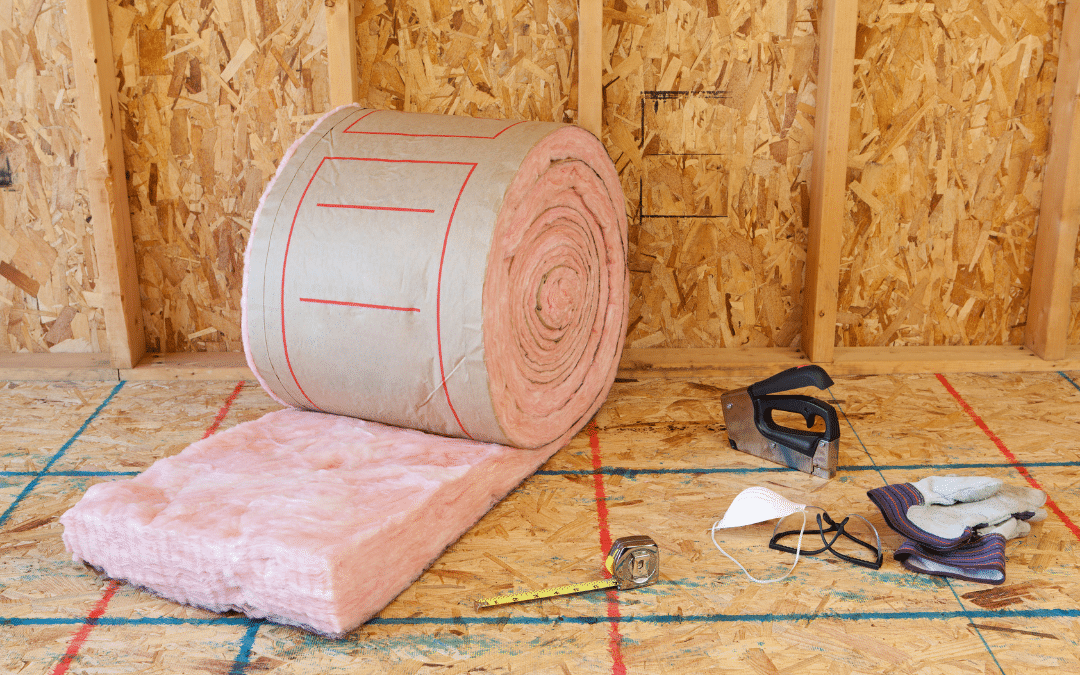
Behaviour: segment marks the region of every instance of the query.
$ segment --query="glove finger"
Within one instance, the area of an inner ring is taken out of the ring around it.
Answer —
[[[992,528],[1005,523],[1009,521],[1018,519],[1017,515],[1010,513],[995,513],[984,519],[983,522],[978,524],[979,529],[986,527]]]
[[[1041,490],[1025,486],[1003,485],[994,497],[1005,503],[1015,504],[1014,513],[1034,511],[1045,504],[1046,494]]]
[[[967,502],[980,501],[998,493],[1002,486],[1001,480],[996,478],[972,476],[951,476],[930,476],[912,484],[923,496],[926,504],[950,505],[960,502]]]
[[[985,525],[995,526],[1013,517],[1022,517],[1028,514],[1037,514],[1039,508],[1045,501],[1045,495],[1042,491],[1027,487],[1010,486],[1006,485],[1001,487],[998,493],[986,499],[977,502],[961,503],[949,507],[939,506],[931,506],[925,508],[941,510],[941,514],[936,518],[954,520],[967,526],[978,527]]]
[[[1007,540],[1009,540],[1024,536],[1030,532],[1031,528],[1027,522],[1019,520],[1015,518],[1011,518],[993,527],[980,528],[977,532],[981,536],[986,536],[990,534],[999,534]]]
[[[1028,522],[1039,522],[1047,518],[1047,513],[1046,509],[1040,508],[1034,510],[1034,514],[1032,517],[1024,519]]]
[[[1015,520],[1018,514],[1037,514],[1037,508],[1029,504],[1034,500],[1046,497],[1039,491],[1024,487],[1008,491],[1003,487],[1001,492],[981,501],[954,504],[950,506],[940,505],[918,505],[909,507],[906,514],[908,521],[916,527],[933,536],[920,539],[917,533],[908,534],[912,538],[935,547],[944,547],[944,543],[934,537],[954,543],[958,543],[970,535],[972,529],[991,529],[1010,520]]]

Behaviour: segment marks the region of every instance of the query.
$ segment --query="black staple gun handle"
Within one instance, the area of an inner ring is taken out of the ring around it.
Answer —
[[[832,478],[837,472],[840,432],[836,410],[829,404],[816,398],[783,392],[812,386],[823,390],[834,384],[824,369],[815,364],[788,369],[744,388],[726,391],[720,394],[729,443],[734,449],[823,478]],[[775,423],[774,411],[802,415],[807,427],[794,429]],[[814,423],[819,417],[824,421],[825,431],[814,431]]]
[[[790,368],[748,387],[748,391],[751,397],[755,397],[782,392],[809,386],[823,390],[833,385],[833,381],[822,367],[815,365],[807,365]]]
[[[830,442],[839,439],[839,424],[836,410],[830,405],[810,396],[794,395],[758,395],[753,397],[755,416],[758,429],[762,436],[783,446],[809,456],[813,456],[820,441]],[[773,419],[773,410],[779,410],[803,415],[808,430],[803,430],[780,426]],[[818,416],[825,422],[825,429],[823,433],[809,430]]]

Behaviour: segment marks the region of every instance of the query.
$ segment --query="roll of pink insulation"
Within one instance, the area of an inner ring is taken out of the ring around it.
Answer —
[[[245,346],[250,366],[269,393],[288,406],[339,414],[447,435],[527,448],[562,444],[594,414],[614,380],[627,318],[626,217],[618,176],[602,145],[589,133],[575,126],[382,111],[349,106],[322,119],[283,162],[256,215],[247,255],[244,303]]]
[[[600,407],[613,382],[623,342],[628,307],[627,224],[617,174],[599,141],[575,126],[375,111],[352,106],[333,111],[317,123],[284,157],[255,217],[246,258],[244,301],[245,349],[250,366],[268,393],[288,407],[198,441],[132,479],[96,484],[62,518],[64,543],[75,558],[169,599],[217,611],[232,611],[341,636],[381,610],[487,511],[570,439]]]

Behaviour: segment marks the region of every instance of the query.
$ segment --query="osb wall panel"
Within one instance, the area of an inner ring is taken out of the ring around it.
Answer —
[[[322,1],[256,0],[122,0],[110,4],[114,51],[120,76],[121,109],[124,116],[124,149],[148,349],[152,351],[241,351],[240,305],[243,257],[252,218],[260,196],[286,150],[328,106],[325,7]]]
[[[505,118],[565,122],[575,122],[577,105],[576,20],[577,4],[574,0],[405,0],[391,1],[369,0],[363,4],[357,22],[361,101],[378,108],[493,118]]]
[[[1050,0],[945,0],[896,4],[880,0],[860,2],[849,167],[848,215],[844,230],[838,338],[844,345],[1022,344],[1049,120],[1063,5]]]
[[[606,4],[604,28],[605,142],[620,171],[630,213],[633,299],[630,347],[797,346],[801,313],[817,59],[816,0],[612,0]],[[848,222],[845,227],[838,340],[844,344],[996,344],[1021,340],[1061,11],[1049,0],[887,4],[874,0],[861,3],[854,97]],[[125,120],[125,148],[148,345],[153,351],[240,350],[239,304],[243,249],[258,197],[288,145],[328,108],[324,3],[259,0],[180,0],[174,3],[121,0],[110,5]],[[467,115],[567,121],[576,120],[576,3],[561,1],[374,0],[357,4],[361,102],[377,107]]]
[[[798,344],[806,241],[816,68],[816,9],[811,0],[617,0],[605,10],[605,141],[621,172],[631,223],[632,306],[628,344],[633,347],[793,346]]]
[[[63,3],[47,5],[36,0],[0,0],[0,221],[0,352],[102,352],[105,339],[101,300],[95,293],[94,251],[85,181],[82,173],[71,54]]]

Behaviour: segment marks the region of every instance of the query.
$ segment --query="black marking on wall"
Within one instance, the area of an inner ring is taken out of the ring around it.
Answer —
[[[9,157],[2,156],[2,162],[0,162],[0,188],[12,187],[14,183]]]
[[[652,101],[653,113],[658,112],[661,102],[675,101],[692,96],[720,100],[728,98],[730,94],[725,90],[707,90],[693,91],[671,90],[648,90],[641,92],[640,125],[640,137],[643,144],[646,137],[646,101]],[[710,218],[721,218],[725,216],[687,214],[644,214],[643,209],[643,180],[639,176],[638,214],[639,224],[645,219],[654,218]],[[646,153],[643,148],[643,158],[653,156],[679,156],[684,157],[717,156],[721,153]]]

